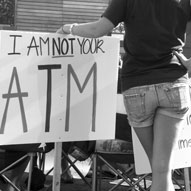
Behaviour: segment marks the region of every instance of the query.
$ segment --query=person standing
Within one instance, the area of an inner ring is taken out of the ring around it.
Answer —
[[[174,189],[171,176],[173,159],[173,150],[179,134],[182,128],[183,121],[189,111],[190,103],[189,87],[188,70],[190,70],[190,60],[186,60],[182,61],[182,53],[185,40],[186,27],[191,18],[191,8],[189,0],[112,0],[99,20],[92,22],[77,24],[65,24],[58,29],[56,33],[65,34],[70,34],[90,38],[96,38],[101,37],[107,34],[120,23],[124,22],[125,31],[124,40],[124,45],[125,53],[123,60],[122,72],[120,77],[121,81],[125,107],[126,107],[128,121],[135,131],[142,144],[149,159],[152,170],[152,182],[151,191],[173,191]]]

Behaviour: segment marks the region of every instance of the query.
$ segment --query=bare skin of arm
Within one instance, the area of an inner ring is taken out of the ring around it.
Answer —
[[[96,38],[101,37],[109,33],[114,27],[113,23],[111,21],[104,17],[103,17],[98,20],[94,22],[85,23],[79,24],[67,24],[63,26],[57,30],[57,33],[62,34],[71,34],[71,31],[73,35],[75,35],[88,38]]]

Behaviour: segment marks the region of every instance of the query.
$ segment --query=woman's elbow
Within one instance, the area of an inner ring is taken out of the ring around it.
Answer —
[[[102,37],[106,35],[109,35],[107,34],[111,32],[112,31],[107,31],[97,30],[96,32],[96,29],[93,33],[93,38],[98,38]]]

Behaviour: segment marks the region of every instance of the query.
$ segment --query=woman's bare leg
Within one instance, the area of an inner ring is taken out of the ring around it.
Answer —
[[[174,187],[172,181],[172,165],[173,151],[177,142],[178,137],[183,126],[183,120],[166,116],[161,114],[157,114],[155,118],[154,127],[154,135],[153,148],[153,152],[152,169],[153,173],[152,178],[153,176],[153,182],[151,191],[170,191],[174,190]]]
[[[174,149],[179,133],[182,128],[181,127],[182,120],[165,116],[166,115],[157,114],[155,119],[154,126],[152,127],[134,128],[137,135],[144,148],[145,152],[146,152],[150,162],[152,170],[152,184],[151,191],[173,191],[174,189],[172,182],[171,175],[172,150]]]
[[[153,128],[152,126],[149,126],[145,127],[137,127],[137,128],[135,127],[134,129],[144,149],[148,157],[150,164],[152,163],[153,147]]]

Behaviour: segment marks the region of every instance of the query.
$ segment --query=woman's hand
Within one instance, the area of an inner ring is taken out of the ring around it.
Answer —
[[[191,58],[189,58],[189,59],[184,56],[183,54],[176,51],[172,52],[176,55],[183,65],[187,68],[189,74],[190,72],[191,74]]]
[[[68,24],[61,26],[56,32],[56,33],[63,34],[70,34],[71,33],[71,29],[72,29],[74,25],[77,25],[75,24]]]

